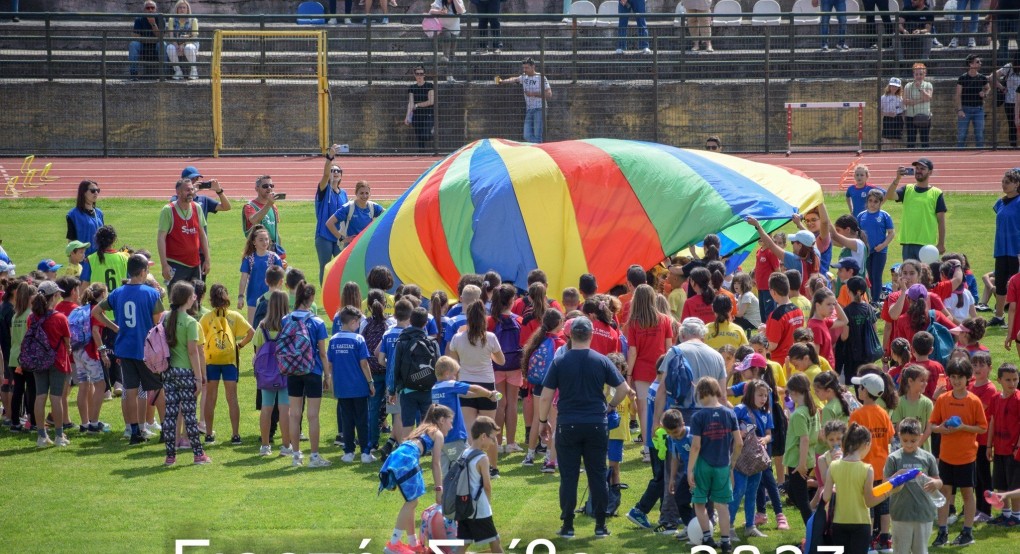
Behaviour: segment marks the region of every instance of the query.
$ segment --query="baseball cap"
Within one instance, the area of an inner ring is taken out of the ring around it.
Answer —
[[[181,177],[186,179],[190,179],[203,176],[195,166],[186,166],[182,172]]]
[[[586,339],[592,335],[593,331],[593,326],[591,320],[585,316],[580,316],[573,319],[570,328],[570,332],[571,336],[580,339]]]
[[[906,292],[907,298],[911,300],[918,300],[926,298],[928,296],[928,292],[924,285],[920,284],[914,284],[909,287]]]
[[[885,383],[881,376],[871,373],[860,376],[856,376],[851,379],[851,383],[855,385],[862,385],[872,396],[879,396],[885,391]]]
[[[891,266],[890,271],[890,272],[897,273],[901,265],[900,263],[896,263]]]
[[[849,269],[853,271],[855,275],[860,272],[860,265],[858,261],[853,258],[847,257],[839,260],[836,266],[840,269]]]
[[[846,285],[848,289],[851,293],[860,293],[867,292],[868,289],[866,280],[860,276],[853,276],[847,281]]]
[[[69,256],[73,251],[79,249],[84,248],[86,249],[90,247],[90,243],[87,243],[76,240],[72,240],[74,241],[69,242],[65,249],[65,255]]]
[[[930,171],[934,169],[934,165],[929,159],[925,158],[921,158],[911,164],[913,166],[924,165]]]
[[[42,293],[43,295],[48,296],[58,293],[62,293],[64,292],[55,282],[48,280],[41,282],[38,287],[38,292]]]
[[[47,272],[56,271],[62,267],[62,264],[57,264],[54,260],[50,259],[45,259],[40,261],[36,268],[40,271]]]
[[[751,353],[745,357],[742,361],[737,364],[735,368],[736,371],[744,371],[753,367],[758,368],[767,368],[767,361],[765,357],[758,353]]]
[[[891,86],[901,87],[902,83],[901,79],[896,77],[891,77],[888,84]]]
[[[814,245],[815,241],[815,235],[810,231],[804,230],[800,230],[792,235],[790,238],[791,241],[796,242],[808,246]]]

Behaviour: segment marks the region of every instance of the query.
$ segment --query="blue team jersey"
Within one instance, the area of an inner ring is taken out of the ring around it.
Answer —
[[[873,213],[868,211],[858,212],[857,218],[860,228],[866,234],[868,241],[869,252],[875,252],[874,247],[884,242],[888,229],[894,229],[894,224],[890,215],[883,210],[879,210]]]
[[[445,438],[446,442],[465,440],[467,439],[467,431],[463,419],[461,407],[460,396],[468,393],[470,386],[468,383],[450,380],[451,381],[438,381],[433,387],[431,392],[433,403],[440,404],[451,409],[454,415],[454,419],[451,429]]]
[[[333,335],[329,342],[327,356],[332,366],[333,389],[335,398],[367,398],[370,394],[368,384],[361,367],[361,360],[367,360],[369,356],[367,344],[362,336],[356,333],[343,331]]]
[[[313,368],[312,373],[319,375],[323,374],[322,362],[318,345],[319,341],[326,340],[329,336],[324,322],[318,317],[305,310],[296,310],[288,314],[300,319],[308,317],[305,323],[313,344],[314,351],[313,356],[315,364]]]
[[[142,360],[146,335],[153,326],[153,314],[162,312],[159,292],[153,288],[143,284],[125,284],[112,291],[103,303],[104,307],[113,311],[115,322],[119,328],[114,344],[114,352],[117,357],[138,360]]]
[[[369,226],[374,219],[379,217],[383,213],[384,209],[378,204],[373,202],[364,208],[358,207],[354,201],[349,201],[344,204],[332,214],[336,219],[338,223],[347,221],[350,210],[354,210],[345,236],[352,237],[356,236]]]
[[[379,346],[381,352],[385,355],[386,361],[386,385],[388,391],[393,391],[395,384],[394,366],[395,362],[395,351],[397,342],[405,327],[394,326],[385,332]]]
[[[690,422],[690,428],[693,435],[701,437],[701,444],[700,459],[712,467],[722,467],[729,466],[733,441],[732,432],[737,430],[737,419],[732,409],[721,406],[713,408],[702,408],[693,415]]]
[[[447,316],[444,322],[444,329],[443,340],[440,345],[440,350],[442,354],[445,354],[447,348],[460,327],[466,325],[467,319],[466,315],[462,314],[455,316]]]
[[[315,198],[316,226],[316,238],[322,238],[331,242],[336,242],[336,237],[326,228],[326,223],[333,214],[348,202],[348,196],[345,190],[341,189],[336,193],[328,183],[322,191],[317,190]]]
[[[845,197],[851,199],[851,214],[859,214],[867,209],[867,195],[872,190],[878,190],[884,192],[881,188],[870,185],[866,185],[862,188],[857,188],[856,185],[852,185],[846,189]]]
[[[96,243],[95,236],[97,230],[104,225],[104,215],[101,209],[94,207],[92,215],[75,207],[68,212],[66,217],[74,231],[74,237],[67,237],[70,241],[72,238],[82,242],[89,243],[89,247],[84,251],[86,256],[96,252],[98,248]]]
[[[269,290],[268,286],[265,282],[265,277],[268,267],[273,266],[283,266],[282,261],[277,254],[271,251],[267,251],[266,255],[259,255],[256,253],[242,258],[239,271],[242,273],[247,273],[249,276],[245,293],[247,306],[252,307],[256,306],[259,298],[265,294]]]

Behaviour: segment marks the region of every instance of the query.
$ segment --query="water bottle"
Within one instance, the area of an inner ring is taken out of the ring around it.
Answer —
[[[925,491],[925,492],[935,507],[940,508],[944,506],[946,502],[946,499],[940,491],[937,489],[930,492]],[[918,486],[919,484],[922,488],[929,482],[933,480],[924,473],[920,473],[917,477]]]

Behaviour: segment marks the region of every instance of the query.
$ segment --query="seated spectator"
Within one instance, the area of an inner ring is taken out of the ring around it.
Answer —
[[[136,18],[134,22],[133,33],[135,39],[129,43],[129,58],[130,66],[129,71],[131,80],[137,80],[139,75],[139,60],[152,61],[162,60],[163,50],[161,39],[166,27],[166,22],[162,15],[156,13],[157,7],[155,1],[147,0],[144,4],[144,10],[148,15]]]
[[[173,80],[179,80],[183,78],[183,73],[179,65],[179,54],[182,50],[188,63],[195,64],[197,60],[197,53],[199,46],[197,39],[198,29],[198,19],[191,16],[191,6],[187,0],[177,0],[173,11],[175,17],[170,18],[167,27],[171,41],[166,44],[167,57],[174,66]],[[197,66],[191,65],[188,79],[193,80],[198,79],[198,71]]]

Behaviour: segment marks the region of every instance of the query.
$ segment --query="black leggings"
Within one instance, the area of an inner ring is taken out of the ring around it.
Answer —
[[[787,491],[793,504],[799,510],[805,525],[812,514],[809,502],[808,488],[806,479],[798,473],[792,468],[788,468],[786,484]]]
[[[478,22],[478,29],[481,40],[481,48],[488,48],[489,44],[487,40],[488,35],[492,37],[492,48],[502,48],[501,35],[501,30],[499,16],[501,5],[501,0],[480,1],[476,6],[478,15],[486,14],[487,16],[479,17]]]
[[[37,425],[35,414],[34,404],[36,395],[36,388],[34,376],[27,373],[14,373],[11,405],[11,419],[14,424],[18,424],[23,413],[27,413],[32,426]],[[15,371],[12,367],[11,372]]]
[[[872,537],[871,530],[871,525],[865,524],[847,524],[833,523],[831,527],[832,539],[832,544],[843,545],[846,554],[867,554],[870,546]]]

